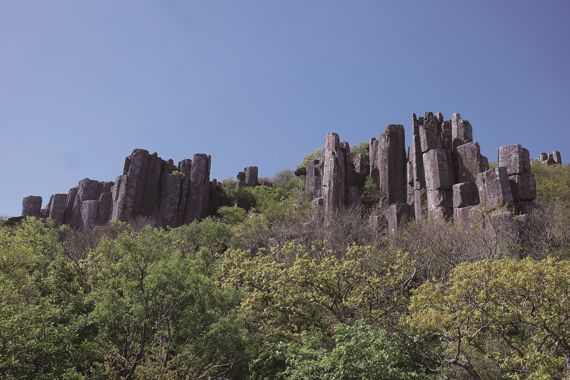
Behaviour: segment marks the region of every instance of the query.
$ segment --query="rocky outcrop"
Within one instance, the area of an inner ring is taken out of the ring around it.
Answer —
[[[197,154],[191,159],[182,160],[176,167],[172,160],[163,160],[155,153],[151,154],[144,149],[136,149],[125,160],[123,172],[114,182],[102,182],[86,178],[80,181],[77,187],[71,188],[67,194],[56,194],[51,197],[48,206],[42,212],[41,205],[41,197],[24,197],[22,212],[23,216],[49,217],[57,223],[65,223],[76,229],[84,229],[105,224],[112,220],[131,221],[137,218],[149,218],[158,226],[175,226],[201,219],[213,213],[209,194],[215,191],[218,203],[223,202],[219,200],[220,189],[218,185],[212,186],[210,179],[211,157],[205,154]],[[250,181],[257,181],[257,173],[250,169]]]
[[[562,164],[561,154],[559,151],[555,151],[551,153],[541,153],[537,159],[541,164],[545,165],[549,165]]]
[[[376,226],[388,226],[388,231],[394,233],[408,221],[439,218],[453,221],[462,226],[472,226],[482,220],[494,224],[507,220],[521,226],[526,214],[535,207],[536,183],[531,167],[529,151],[520,145],[508,145],[498,149],[497,168],[490,169],[488,159],[482,155],[479,144],[473,140],[473,127],[457,112],[448,120],[440,113],[427,112],[421,117],[412,114],[412,140],[406,152],[404,126],[397,124],[389,124],[378,138],[371,139],[367,150],[352,153],[348,143],[341,141],[337,133],[326,134],[324,149],[294,173],[304,178],[304,192],[314,209],[321,209],[326,224],[331,223],[339,211],[346,207],[361,204],[363,197],[368,177],[372,181],[367,183],[379,193],[379,200],[371,219]],[[173,160],[164,160],[156,154],[143,149],[135,149],[125,160],[123,171],[114,182],[102,182],[86,178],[66,194],[54,194],[43,210],[41,197],[25,197],[22,204],[22,215],[49,218],[77,229],[83,229],[105,224],[111,220],[130,221],[139,218],[148,218],[160,227],[177,226],[214,215],[219,207],[229,203],[223,190],[216,180],[210,180],[211,158],[208,154],[197,154],[174,165]],[[250,165],[237,174],[236,188],[259,186],[258,168]],[[542,153],[538,159],[544,164],[558,164],[562,162],[560,151],[549,154]]]

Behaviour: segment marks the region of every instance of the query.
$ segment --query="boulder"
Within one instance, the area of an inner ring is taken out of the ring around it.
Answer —
[[[41,213],[42,197],[40,196],[28,196],[22,199],[22,216],[27,217],[40,217]]]
[[[531,169],[530,164],[530,158],[529,151],[521,146],[520,144],[516,144],[512,145],[504,146],[498,148],[498,166],[505,168],[508,176],[524,173],[530,173]]]

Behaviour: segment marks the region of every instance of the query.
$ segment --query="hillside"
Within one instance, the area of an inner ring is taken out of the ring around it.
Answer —
[[[288,170],[271,179],[260,180],[264,185],[237,188],[233,180],[220,184],[232,205],[219,208],[217,215],[186,225],[163,229],[152,227],[145,218],[78,231],[45,219],[28,218],[17,226],[5,225],[0,228],[0,370],[4,378],[229,378],[313,379],[524,378],[561,378],[568,375],[570,355],[570,230],[569,223],[570,166],[533,164],[540,208],[532,210],[529,223],[515,244],[503,240],[498,246],[488,224],[466,229],[440,219],[411,222],[393,235],[370,227],[366,207],[357,206],[342,210],[329,224],[314,214],[301,179]]]

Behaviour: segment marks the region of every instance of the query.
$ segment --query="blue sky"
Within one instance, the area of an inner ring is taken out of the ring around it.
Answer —
[[[140,146],[177,161],[202,151],[212,155],[212,178],[230,178],[247,165],[259,165],[261,176],[271,176],[280,169],[296,167],[305,154],[322,145],[325,133],[334,131],[353,145],[379,135],[388,123],[404,123],[409,133],[412,112],[442,111],[448,119],[452,112],[461,112],[472,124],[483,151],[494,162],[498,145],[521,143],[529,148],[533,157],[542,151],[561,150],[564,159],[570,160],[570,1],[540,0],[470,1],[457,0],[379,1],[292,1],[74,0],[0,0],[0,169],[3,185],[0,189],[0,215],[18,215],[24,195],[37,194],[46,198],[53,193],[66,191],[84,177],[112,181],[122,170],[124,157]]]

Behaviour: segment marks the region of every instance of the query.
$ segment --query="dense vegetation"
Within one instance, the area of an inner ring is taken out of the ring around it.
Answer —
[[[266,186],[236,190],[230,180],[224,183],[234,205],[220,208],[218,216],[174,229],[155,229],[144,219],[131,224],[117,223],[80,233],[29,217],[20,226],[0,226],[0,378],[12,379],[33,378],[130,378],[197,379],[201,378],[260,379],[535,379],[568,378],[570,369],[570,166],[534,167],[538,180],[538,195],[543,208],[535,211],[520,243],[498,248],[490,242],[489,227],[461,230],[448,223],[433,221],[411,224],[395,237],[368,228],[367,208],[346,209],[329,227],[322,224],[300,191],[300,181],[289,172],[282,172]],[[375,204],[373,191],[369,189],[369,208]]]

